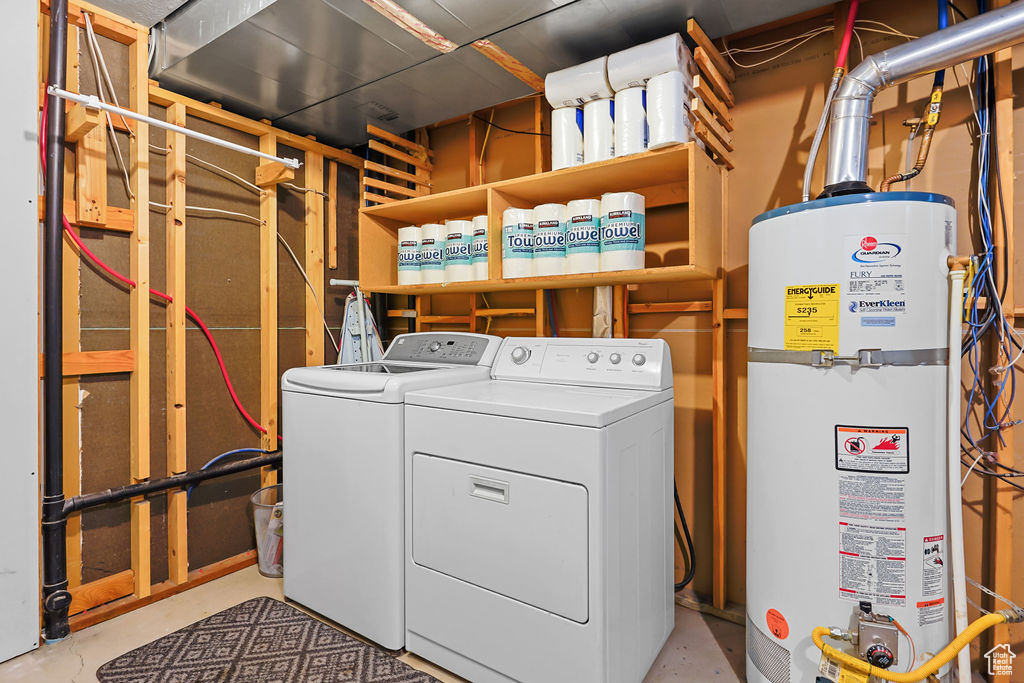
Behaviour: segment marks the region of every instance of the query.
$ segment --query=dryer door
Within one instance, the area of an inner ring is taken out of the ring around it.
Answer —
[[[588,621],[588,491],[581,485],[417,453],[412,456],[412,551],[414,563],[580,623]]]

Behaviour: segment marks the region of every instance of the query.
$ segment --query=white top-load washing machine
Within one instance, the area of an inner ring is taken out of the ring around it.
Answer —
[[[673,397],[670,355],[665,341],[656,339],[506,338],[494,362],[491,380],[412,392],[406,395],[406,648],[474,682],[547,682],[630,683],[642,680],[673,628]]]
[[[296,368],[286,371],[282,379],[282,430],[286,437],[287,462],[283,481],[285,502],[284,595],[387,648],[398,649],[404,646],[404,397],[409,390],[485,379],[501,339],[492,336],[447,332],[399,335],[379,362]]]

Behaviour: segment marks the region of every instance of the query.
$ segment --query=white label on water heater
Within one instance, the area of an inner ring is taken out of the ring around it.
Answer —
[[[839,513],[841,517],[852,519],[872,521],[903,522],[905,513],[905,481],[900,477],[863,474],[844,474],[839,477]]]
[[[877,473],[909,473],[909,429],[905,427],[887,427],[840,425],[835,425],[835,465],[837,470]]]
[[[869,600],[876,605],[904,606],[906,602],[906,530],[902,527],[892,527],[844,522],[839,522],[840,538],[839,550],[840,560],[840,574],[839,593],[841,598],[853,601]]]
[[[904,235],[880,235],[859,233],[846,236],[845,247],[849,257],[849,277],[843,292],[846,309],[851,313],[858,316],[882,315],[885,322],[864,322],[876,320],[872,318],[862,318],[862,326],[895,327],[895,319],[891,315],[907,312],[907,294],[905,290],[904,265]]]

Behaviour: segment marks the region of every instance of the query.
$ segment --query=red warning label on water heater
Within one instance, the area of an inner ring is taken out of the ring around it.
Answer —
[[[835,425],[835,465],[837,470],[872,473],[899,474],[909,473],[909,429],[905,427],[887,427],[844,425]]]

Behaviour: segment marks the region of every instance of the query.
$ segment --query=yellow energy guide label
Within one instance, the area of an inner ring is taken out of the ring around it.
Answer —
[[[794,285],[785,287],[785,313],[784,346],[785,350],[836,350],[838,346],[840,303],[839,283],[831,284]]]

